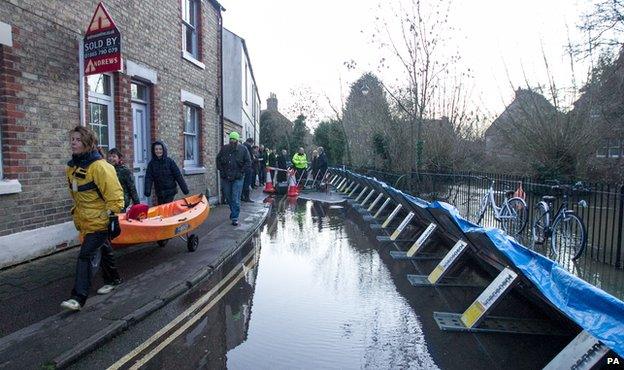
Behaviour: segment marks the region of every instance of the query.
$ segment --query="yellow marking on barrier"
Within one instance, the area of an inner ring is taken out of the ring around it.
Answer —
[[[349,197],[352,197],[355,192],[356,190],[357,192],[357,188],[358,190],[360,186],[359,183],[356,187],[355,186],[351,192],[350,191]]]
[[[390,202],[390,198],[387,198],[385,202],[384,202],[380,208],[373,217],[376,218],[379,216]]]
[[[368,186],[366,186],[358,196],[355,200],[355,202],[358,202],[366,192],[368,190]]]
[[[437,227],[437,225],[433,223],[431,223],[414,243],[406,253],[407,257],[413,257],[425,243],[426,241]]]
[[[443,258],[440,262],[427,278],[434,285],[440,278],[454,263],[464,252],[468,244],[462,240],[458,240],[455,244],[447,254]]]
[[[444,269],[442,266],[438,265],[429,275],[428,277],[428,281],[432,284],[436,284],[440,277],[444,271]]]
[[[402,206],[403,205],[399,204],[388,217],[384,223],[382,224],[382,228],[386,228],[389,224],[391,222],[402,207]]]
[[[478,321],[485,312],[485,307],[478,301],[476,301],[462,314],[461,319],[462,323],[468,328],[472,328]]]
[[[367,210],[369,212],[371,212],[374,207],[379,201],[383,196],[383,193],[380,193]]]

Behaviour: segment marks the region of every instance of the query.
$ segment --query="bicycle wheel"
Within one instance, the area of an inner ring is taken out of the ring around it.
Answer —
[[[487,195],[481,199],[480,204],[478,209],[475,213],[472,219],[476,219],[476,225],[480,225],[483,219],[487,209],[487,205],[488,199]]]
[[[552,228],[551,247],[556,256],[562,255],[570,255],[572,260],[578,259],[582,254],[586,244],[586,232],[584,224],[578,216],[570,211],[567,211],[565,214],[561,215],[555,220]]]
[[[503,205],[501,212],[500,220],[503,228],[510,236],[517,236],[522,232],[528,221],[528,208],[523,200],[519,198],[513,198],[507,201],[507,206]]]
[[[534,216],[534,220],[532,226],[532,238],[531,249],[536,249],[536,245],[542,245],[545,243],[546,233],[546,229],[550,223],[550,215],[549,213],[543,204],[539,203],[535,211]]]

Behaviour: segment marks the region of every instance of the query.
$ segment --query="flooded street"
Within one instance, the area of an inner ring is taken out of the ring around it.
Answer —
[[[242,246],[222,265],[216,267],[210,278],[142,322],[134,330],[125,332],[75,365],[72,369],[88,369],[95,365],[111,369],[160,369],[164,368],[201,369],[368,369],[541,368],[570,340],[570,336],[460,333],[440,330],[434,319],[434,311],[461,312],[481,293],[479,288],[420,288],[412,286],[406,278],[408,274],[432,268],[431,261],[417,265],[404,261],[394,261],[389,257],[387,248],[373,241],[349,207],[274,198],[272,214],[249,243]],[[512,295],[495,309],[493,314],[518,317],[546,318],[543,313],[528,306],[518,296]]]
[[[419,319],[394,286],[390,274],[376,250],[363,243],[358,243],[358,231],[353,225],[344,223],[343,209],[325,209],[321,206],[308,202],[299,206],[295,211],[287,210],[262,232],[260,239],[261,249],[257,272],[249,272],[255,282],[254,296],[249,298],[250,314],[246,340],[227,352],[227,364],[229,368],[291,368],[306,364],[306,368],[412,368],[435,367],[427,348]]]

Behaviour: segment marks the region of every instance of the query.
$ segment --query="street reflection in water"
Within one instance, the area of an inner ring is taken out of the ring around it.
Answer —
[[[389,272],[376,251],[366,243],[362,232],[354,225],[345,220],[344,210],[309,202],[296,204],[284,201],[275,202],[276,213],[263,229],[258,241],[259,261],[223,299],[217,310],[225,316],[224,330],[227,353],[225,360],[227,367],[233,369],[288,368],[436,368],[425,342],[418,317],[395,288]],[[198,328],[187,335],[208,331],[204,335],[215,335],[214,328]]]

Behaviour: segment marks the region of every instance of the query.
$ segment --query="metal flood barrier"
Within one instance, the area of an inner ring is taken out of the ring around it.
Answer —
[[[428,274],[406,276],[413,286],[482,288],[482,292],[473,303],[462,312],[434,312],[434,318],[440,329],[445,331],[494,332],[545,335],[568,335],[571,334],[546,320],[490,316],[491,311],[512,289],[516,289],[527,299],[541,305],[545,305],[548,311],[564,317],[582,329],[579,335],[549,363],[545,368],[591,368],[611,350],[624,358],[624,303],[616,298],[572,275],[553,261],[526,248],[499,229],[480,227],[462,218],[456,208],[444,202],[428,202],[400,191],[376,179],[343,169],[331,168],[331,183],[336,185],[336,189],[347,197],[347,201],[372,229],[387,234],[376,237],[380,243],[393,245],[398,250],[390,251],[391,258],[398,260],[431,260],[440,262]],[[467,283],[450,274],[467,259],[468,255],[494,277],[486,287]],[[601,320],[594,320],[596,315],[601,315]]]

